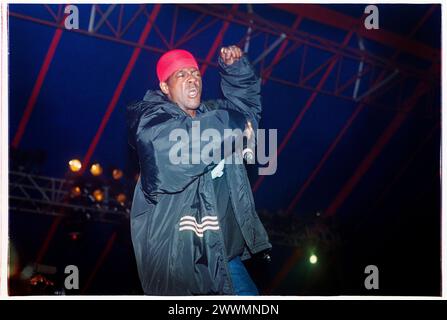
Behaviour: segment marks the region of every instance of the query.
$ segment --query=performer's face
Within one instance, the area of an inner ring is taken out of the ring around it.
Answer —
[[[197,68],[191,67],[193,68],[182,68],[173,73],[165,82],[161,82],[160,85],[161,90],[166,94],[171,101],[175,103],[183,110],[192,116],[195,116],[195,110],[199,107],[200,103],[202,87],[202,81],[200,72]]]

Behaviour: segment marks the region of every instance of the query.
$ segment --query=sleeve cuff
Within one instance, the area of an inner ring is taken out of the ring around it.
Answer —
[[[232,75],[239,75],[243,74],[252,73],[253,72],[252,67],[246,55],[245,54],[242,58],[230,65],[225,64],[220,56],[218,58],[218,63],[224,73]]]

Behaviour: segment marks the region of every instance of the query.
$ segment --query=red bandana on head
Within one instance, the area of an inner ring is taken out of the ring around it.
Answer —
[[[183,68],[187,68],[194,67],[198,69],[198,65],[193,55],[189,52],[185,50],[178,49],[174,49],[167,52],[161,56],[157,63],[157,75],[160,82],[164,82],[176,71]]]

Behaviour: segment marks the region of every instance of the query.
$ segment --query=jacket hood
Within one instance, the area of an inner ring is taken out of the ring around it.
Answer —
[[[158,120],[182,117],[189,117],[180,107],[171,101],[159,90],[148,90],[142,100],[130,104],[127,107],[126,113],[129,143],[134,149],[135,147],[136,136],[138,132],[138,128],[142,126],[155,117],[160,118]],[[202,102],[197,110],[198,115],[209,109],[208,102]]]
[[[126,107],[126,118],[128,131],[129,143],[135,149],[135,143],[136,135],[140,126],[145,123],[144,119],[149,119],[158,114],[163,114],[169,118],[184,115],[183,111],[173,103],[159,90],[148,90],[142,100],[132,103]]]

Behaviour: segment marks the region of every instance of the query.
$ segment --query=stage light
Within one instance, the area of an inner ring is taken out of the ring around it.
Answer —
[[[54,282],[53,282],[49,280],[44,276],[40,274],[37,274],[30,279],[29,282],[31,286],[42,286],[43,289],[47,287],[48,286],[54,286]]]
[[[99,163],[95,163],[94,165],[93,163],[90,169],[91,174],[94,176],[98,176],[102,174],[103,170],[100,164]]]
[[[94,176],[98,176],[102,174],[103,170],[100,164],[99,163],[96,163],[92,164],[92,165],[90,169],[91,174]]]
[[[95,201],[100,202],[102,202],[104,199],[104,194],[102,190],[98,189],[97,189],[93,191],[93,196],[95,200]]]
[[[81,170],[82,166],[81,161],[77,159],[73,159],[69,161],[69,167],[72,172],[77,172]]]
[[[125,202],[127,198],[125,194],[123,193],[121,193],[116,196],[116,200],[122,205],[124,205],[124,201]]]
[[[123,176],[123,172],[119,169],[114,169],[112,173],[113,179],[118,180],[122,178]]]
[[[79,239],[80,235],[80,233],[78,232],[70,232],[69,235],[71,240],[73,241],[77,241]]]
[[[317,256],[314,254],[312,254],[309,259],[309,262],[312,264],[316,264],[318,260]]]
[[[81,188],[78,186],[76,186],[72,188],[71,191],[71,197],[77,197],[81,195]]]

